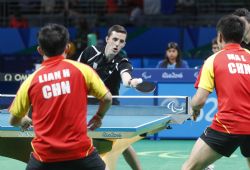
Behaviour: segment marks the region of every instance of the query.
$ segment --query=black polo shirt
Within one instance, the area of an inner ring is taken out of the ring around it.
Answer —
[[[78,59],[78,61],[79,61],[88,65],[92,67],[96,71],[107,87],[110,91],[112,95],[119,95],[119,92],[121,80],[121,75],[123,72],[127,72],[131,74],[133,68],[127,57],[119,53],[110,61],[107,60],[107,58],[104,53],[104,47],[90,46],[85,49],[80,55]]]
[[[248,43],[248,44],[243,41],[242,41],[240,45],[241,45],[241,47],[246,49],[249,50],[250,50],[250,43]]]

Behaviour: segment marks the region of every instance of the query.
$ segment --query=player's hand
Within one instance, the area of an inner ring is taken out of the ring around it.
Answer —
[[[95,130],[95,129],[100,127],[102,124],[102,119],[99,115],[95,114],[88,123],[88,128],[89,126],[90,130]]]
[[[143,82],[142,78],[133,78],[130,82],[130,87],[133,87],[134,88],[139,84]]]
[[[29,129],[32,124],[32,119],[31,119],[27,116],[26,116],[22,118],[20,123],[21,129],[21,131],[25,131]]]
[[[192,118],[195,122],[197,118],[200,114],[200,109],[194,109],[193,107],[192,112]]]

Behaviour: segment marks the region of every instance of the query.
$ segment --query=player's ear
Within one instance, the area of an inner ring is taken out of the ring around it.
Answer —
[[[122,48],[124,48],[126,44],[126,43],[125,41],[122,45]]]
[[[71,45],[72,44],[68,43],[67,44],[64,51],[66,55],[67,54],[68,54],[70,50]]]
[[[40,46],[37,46],[37,50],[40,55],[43,56],[44,56],[44,52]]]
[[[223,34],[222,36],[221,32],[219,32],[217,37],[218,37],[217,39],[217,43],[220,43],[220,45],[223,41]]]
[[[107,36],[105,37],[106,43],[108,42],[108,38],[110,37]]]
[[[221,32],[218,32],[217,37],[217,43],[219,47],[220,51],[224,46],[225,44],[223,36]]]

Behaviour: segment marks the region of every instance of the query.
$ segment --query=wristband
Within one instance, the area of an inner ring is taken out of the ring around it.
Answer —
[[[98,119],[101,119],[101,121],[103,117],[96,113],[94,117]]]

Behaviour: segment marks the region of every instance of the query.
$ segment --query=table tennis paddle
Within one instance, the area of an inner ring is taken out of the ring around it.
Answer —
[[[143,81],[143,82],[139,84],[134,88],[138,91],[144,93],[149,93],[153,92],[156,88],[156,87],[155,83],[151,82]]]

